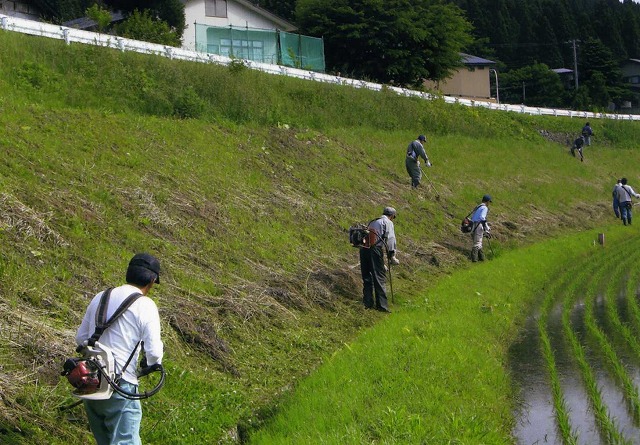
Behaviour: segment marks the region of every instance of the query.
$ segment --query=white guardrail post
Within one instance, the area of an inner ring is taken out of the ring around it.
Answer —
[[[212,54],[208,54],[114,36],[107,36],[107,41],[103,41],[105,36],[95,33],[0,14],[0,29],[45,37],[63,39],[68,46],[73,42],[96,45],[103,45],[116,48],[123,52],[127,50],[147,54],[157,54],[172,59],[176,58],[201,63],[213,63],[221,65],[229,65],[232,61],[228,57]],[[640,120],[640,115],[594,113],[561,109],[531,108],[524,105],[494,104],[488,101],[469,99],[461,99],[457,97],[443,96],[446,103],[454,103],[472,107],[481,106],[493,110],[512,111],[528,114],[579,117],[601,119],[628,120]],[[383,85],[360,80],[346,78],[276,65],[261,63],[247,62],[248,67],[268,73],[277,74],[320,82],[352,86],[356,88],[362,88],[378,91],[382,90]],[[426,100],[432,100],[435,96],[429,93],[405,89],[390,88],[399,95],[420,97]]]
[[[69,30],[70,32],[69,28],[62,27],[59,29],[61,29],[63,37],[64,40],[67,45],[70,45],[71,41],[70,43]]]

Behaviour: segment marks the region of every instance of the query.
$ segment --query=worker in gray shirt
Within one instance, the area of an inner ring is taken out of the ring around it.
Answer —
[[[399,261],[396,257],[396,240],[393,221],[396,217],[396,210],[391,207],[385,207],[382,216],[368,223],[369,237],[365,247],[360,247],[360,262],[363,285],[363,304],[368,310],[373,308],[383,312],[390,312],[386,294],[386,270],[384,260],[384,250],[386,252],[390,265],[398,265]]]
[[[426,141],[426,137],[423,135],[419,135],[418,138],[410,143],[407,148],[405,164],[408,173],[411,178],[411,184],[412,188],[416,188],[420,183],[422,175],[419,158],[423,159],[428,167],[432,167],[423,145]]]

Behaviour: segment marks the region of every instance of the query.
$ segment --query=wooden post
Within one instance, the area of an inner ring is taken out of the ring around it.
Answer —
[[[605,242],[605,237],[604,233],[599,233],[598,236],[598,243],[603,246],[604,246]]]

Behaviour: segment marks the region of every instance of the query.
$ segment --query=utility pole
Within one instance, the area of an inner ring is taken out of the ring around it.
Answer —
[[[574,73],[575,89],[577,90],[579,86],[578,75],[577,60],[576,41],[574,38],[572,41],[573,48],[574,66]]]
[[[500,104],[499,93],[498,77],[497,70],[493,69],[489,69],[490,74],[492,72],[493,72],[495,76],[496,88],[496,100],[497,104]]]

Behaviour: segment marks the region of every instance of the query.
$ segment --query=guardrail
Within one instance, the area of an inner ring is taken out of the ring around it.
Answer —
[[[224,56],[209,54],[173,47],[71,28],[4,15],[0,15],[0,29],[62,40],[69,44],[73,42],[102,46],[124,51],[132,51],[145,54],[152,54],[187,61],[225,65],[232,63],[233,59]],[[441,97],[429,93],[392,86],[384,86],[380,84],[283,66],[243,60],[244,64],[249,68],[272,74],[283,75],[308,80],[349,86],[379,91],[386,88],[404,96],[415,97],[431,100]],[[564,116],[595,119],[640,120],[640,115],[609,113],[602,113],[533,107],[523,105],[501,104],[485,101],[443,96],[441,98],[447,103],[534,115]]]

